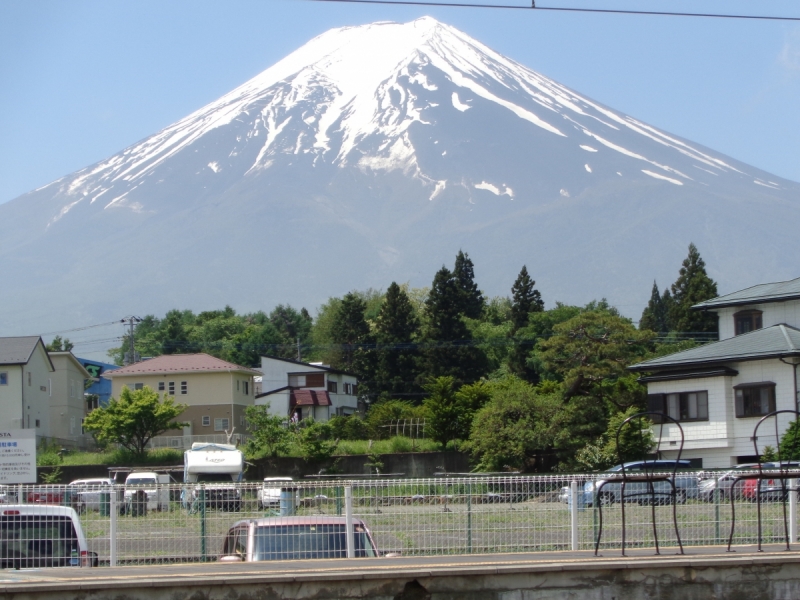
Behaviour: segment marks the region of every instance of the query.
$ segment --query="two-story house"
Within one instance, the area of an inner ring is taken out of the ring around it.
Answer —
[[[310,363],[274,357],[261,357],[262,391],[256,398],[256,404],[269,404],[270,413],[299,420],[311,417],[318,421],[326,421],[334,415],[348,415],[359,411],[357,376],[320,363]]]
[[[48,353],[55,370],[52,374],[51,395],[49,404],[50,418],[49,436],[61,440],[76,441],[83,436],[82,425],[83,419],[88,411],[84,396],[85,382],[92,377],[78,359],[69,351]]]
[[[55,368],[40,337],[34,336],[0,338],[0,424],[13,429],[36,429],[36,436],[50,436],[50,405],[52,386],[52,378]]]
[[[238,432],[245,432],[245,408],[254,404],[253,376],[261,374],[257,371],[244,367],[202,353],[164,355],[139,362],[119,369],[104,371],[104,377],[112,380],[112,397],[118,399],[124,385],[133,390],[147,386],[160,394],[174,397],[176,402],[189,406],[180,416],[179,420],[190,424],[183,432],[184,436],[210,435],[223,434],[235,427]]]
[[[758,285],[701,303],[692,308],[716,313],[719,320],[719,341],[633,365],[630,370],[644,374],[639,380],[647,384],[649,410],[666,413],[680,422],[685,438],[683,457],[704,468],[727,467],[754,461],[756,457],[753,441],[753,430],[761,417],[775,410],[796,410],[800,405],[798,390],[798,365],[800,361],[800,278],[789,281]],[[677,452],[679,436],[672,423],[664,425],[664,438],[658,451],[665,458],[674,458]],[[774,426],[763,425],[757,439],[759,452],[767,445],[778,446]],[[784,432],[791,420],[791,415],[780,415],[778,437]]]

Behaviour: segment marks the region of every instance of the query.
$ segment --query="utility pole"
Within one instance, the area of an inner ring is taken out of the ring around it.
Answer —
[[[129,359],[128,364],[134,364],[136,361],[135,353],[134,336],[134,324],[139,322],[143,319],[133,316],[129,316],[121,320],[122,323],[129,323],[129,344],[130,342]]]
[[[301,352],[300,337],[297,337],[297,360],[299,363],[302,359],[301,356]]]

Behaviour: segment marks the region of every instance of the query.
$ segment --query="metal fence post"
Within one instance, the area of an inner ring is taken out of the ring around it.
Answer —
[[[345,486],[344,490],[345,506],[346,528],[346,554],[347,558],[355,558],[354,537],[353,517],[352,494],[352,486]]]
[[[470,554],[472,553],[472,515],[471,504],[472,506],[471,498],[472,494],[471,489],[472,488],[471,483],[468,483],[467,490],[467,553]]]
[[[570,483],[570,496],[571,500],[570,513],[571,539],[571,551],[578,551],[579,536],[578,535],[578,485],[576,480],[572,480]]]
[[[336,512],[337,516],[342,516],[342,488],[338,486],[335,489]]]
[[[717,544],[721,543],[720,536],[720,509],[721,491],[718,477],[713,493],[715,508],[715,539]]]
[[[18,502],[19,504],[23,504],[25,503],[24,490],[23,484],[19,484],[18,487]]]
[[[789,480],[789,543],[795,543],[797,539],[797,484],[798,480]]]
[[[114,568],[117,564],[117,518],[118,514],[117,499],[117,490],[115,486],[110,490],[110,516],[109,530],[110,566]]]
[[[201,486],[199,491],[200,511],[200,520],[201,552],[201,562],[206,562],[207,558],[206,522],[206,491],[204,486]]]

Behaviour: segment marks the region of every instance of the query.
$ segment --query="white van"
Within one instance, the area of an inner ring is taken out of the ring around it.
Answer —
[[[291,486],[293,479],[290,477],[268,477],[263,480],[262,488],[258,492],[258,509],[276,508],[280,506],[281,488]],[[299,505],[298,495],[294,494],[296,505]]]
[[[4,505],[0,510],[0,568],[34,568],[67,566],[84,567],[93,567],[98,565],[97,553],[88,551],[86,538],[75,510],[69,507],[46,505]]]
[[[124,493],[124,507],[123,509],[126,513],[131,511],[135,493],[142,490],[146,496],[148,511],[167,511],[169,507],[170,491],[169,486],[171,479],[168,474],[159,474],[155,472],[133,472],[126,477]]]
[[[68,484],[67,489],[70,493],[72,497],[72,506],[80,512],[87,510],[100,510],[102,498],[102,494],[109,494],[113,492],[113,488],[114,482],[108,478],[93,478],[72,481]]]

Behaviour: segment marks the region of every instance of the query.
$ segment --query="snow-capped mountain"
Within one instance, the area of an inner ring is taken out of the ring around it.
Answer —
[[[228,303],[241,310],[269,309],[281,301],[313,308],[330,296],[371,286],[384,288],[393,280],[427,286],[440,264],[449,263],[461,247],[475,260],[478,281],[488,294],[506,294],[523,263],[535,277],[546,301],[584,302],[605,295],[626,314],[639,315],[656,276],[662,285],[673,281],[690,240],[696,243],[723,291],[763,281],[797,277],[800,185],[779,178],[672,135],[602,105],[495,52],[461,32],[427,17],[406,24],[383,23],[329,30],[224,97],[103,161],[0,206],[0,255],[6,276],[1,291],[0,333],[29,333],[67,324],[93,323],[131,313],[163,312],[173,307],[203,309]]]

